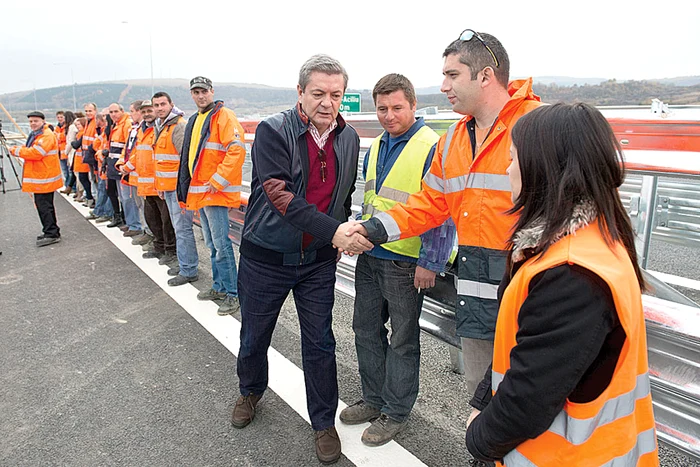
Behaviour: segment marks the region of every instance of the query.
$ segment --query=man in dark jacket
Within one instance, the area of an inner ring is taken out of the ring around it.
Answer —
[[[293,108],[270,117],[258,125],[252,151],[253,175],[241,246],[238,282],[241,311],[241,344],[237,365],[241,395],[233,409],[232,424],[241,429],[253,420],[256,406],[268,384],[267,352],[278,315],[289,291],[293,292],[301,326],[303,366],[307,396],[307,406],[315,436],[316,453],[321,463],[337,462],[341,453],[340,441],[334,425],[338,396],[334,336],[331,328],[336,264],[339,254],[335,247],[356,254],[373,247],[363,236],[345,236],[346,225],[340,228],[350,215],[359,155],[359,136],[338,114],[347,83],[347,73],[338,61],[325,55],[315,55],[301,67],[298,86],[298,104]]]

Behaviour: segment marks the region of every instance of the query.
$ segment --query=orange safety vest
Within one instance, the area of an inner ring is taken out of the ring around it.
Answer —
[[[468,125],[473,125],[473,117],[467,115],[451,126],[438,142],[434,158],[428,173],[424,177],[421,191],[410,196],[406,204],[398,204],[386,212],[375,215],[386,229],[389,241],[412,237],[441,225],[451,215],[457,229],[459,248],[457,259],[457,298],[456,305],[457,335],[463,337],[493,340],[497,310],[497,289],[505,271],[505,247],[516,218],[504,214],[512,205],[509,178],[505,171],[510,164],[511,130],[520,117],[540,105],[539,98],[532,92],[532,79],[511,82],[508,91],[511,97],[499,114],[488,136],[474,156]]]
[[[245,133],[234,112],[230,109],[223,107],[223,103],[217,103],[205,121],[200,135],[207,137],[199,142],[197,155],[194,161],[190,184],[186,196],[186,209],[191,210],[197,210],[205,206],[224,206],[237,209],[240,205],[240,195],[242,184],[242,167],[246,157]],[[188,151],[182,160],[187,160],[189,156],[190,139],[186,138],[183,144],[183,151]],[[190,131],[198,114],[194,114],[187,126]],[[206,184],[210,184],[218,190],[214,193],[209,193]],[[190,171],[186,165],[180,168]],[[191,136],[191,131],[185,133]]]
[[[35,138],[29,147],[23,146],[15,146],[11,148],[12,155],[24,159],[22,178],[22,191],[32,193],[50,193],[62,187],[63,183],[58,153],[58,145],[56,135],[44,124],[43,133]]]
[[[508,375],[511,350],[517,346],[518,316],[521,307],[528,295],[530,281],[543,271],[568,263],[584,267],[605,280],[612,293],[617,314],[626,336],[617,365],[609,385],[596,400],[583,404],[567,401],[547,431],[535,438],[524,442],[504,457],[503,463],[506,467],[537,466],[601,466],[605,465],[634,466],[658,466],[659,462],[650,389],[645,323],[639,285],[626,249],[620,242],[607,246],[596,221],[553,244],[545,253],[529,259],[519,268],[504,293],[499,310],[494,347],[492,374],[492,391],[497,395],[498,386]]]
[[[124,170],[131,174],[138,173],[138,179],[137,192],[138,196],[158,196],[158,192],[155,187],[155,164],[153,144],[155,134],[155,130],[153,126],[147,127],[140,126],[138,130],[136,142],[129,159],[124,165]]]
[[[177,187],[178,172],[180,161],[180,152],[181,148],[176,148],[172,140],[172,133],[176,125],[186,122],[181,116],[173,122],[170,122],[165,125],[160,132],[154,144],[155,166],[155,186],[158,191],[174,191]]]
[[[97,161],[97,174],[101,180],[107,180],[106,173],[103,173],[102,168],[105,163],[105,158],[102,154],[102,149],[106,149],[106,138],[105,129],[103,128],[101,133],[95,135],[92,146],[95,153],[95,157]]]
[[[73,171],[76,173],[90,173],[90,166],[87,164],[82,162],[82,145],[80,148],[76,149],[73,166]],[[84,135],[84,129],[78,132],[76,136],[78,140]]]
[[[56,125],[54,131],[58,142],[58,146],[59,154],[61,160],[67,160],[66,145],[66,126],[60,126]]]

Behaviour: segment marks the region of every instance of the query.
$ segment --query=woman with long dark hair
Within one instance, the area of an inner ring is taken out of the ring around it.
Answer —
[[[71,111],[63,111],[63,121],[56,126],[61,128],[60,134],[59,147],[61,150],[61,155],[60,159],[61,165],[64,175],[64,184],[65,188],[60,193],[69,194],[76,190],[76,178],[72,168],[72,154],[74,150],[70,144],[74,141],[77,134],[77,129],[73,123],[76,119],[75,114]]]
[[[492,371],[486,375],[470,404],[475,408],[469,420],[466,438],[467,448],[477,460],[502,462],[505,466],[659,466],[649,383],[645,326],[641,298],[645,285],[637,260],[632,226],[617,191],[625,178],[621,150],[606,119],[595,108],[585,104],[558,104],[539,108],[521,118],[512,130],[512,163],[508,170],[514,206],[507,215],[518,215],[509,243],[508,269],[498,292],[500,305],[496,329]]]

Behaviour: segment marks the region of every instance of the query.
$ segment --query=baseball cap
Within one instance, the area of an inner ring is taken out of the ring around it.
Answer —
[[[208,89],[210,90],[213,89],[212,81],[205,77],[201,76],[197,76],[190,81],[190,90],[197,88]]]
[[[153,107],[153,104],[151,100],[144,100],[139,107],[139,110],[144,108],[147,107]]]

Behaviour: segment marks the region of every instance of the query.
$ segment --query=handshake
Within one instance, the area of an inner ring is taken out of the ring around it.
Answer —
[[[374,246],[367,238],[368,232],[361,222],[354,220],[350,220],[340,225],[333,236],[332,243],[334,247],[338,249],[339,253],[344,253],[351,256],[371,250]]]

